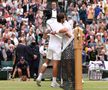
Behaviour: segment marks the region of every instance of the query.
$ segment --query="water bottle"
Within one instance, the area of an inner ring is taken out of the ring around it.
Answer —
[[[34,73],[34,81],[36,81],[36,73]]]

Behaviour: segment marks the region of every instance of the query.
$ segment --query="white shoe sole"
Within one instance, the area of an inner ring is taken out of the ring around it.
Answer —
[[[37,87],[38,85],[40,88],[41,84],[41,81],[40,80],[36,80]]]
[[[51,87],[56,88],[60,87],[60,85],[58,84],[51,84]]]

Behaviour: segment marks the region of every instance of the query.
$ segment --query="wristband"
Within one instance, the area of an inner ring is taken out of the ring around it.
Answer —
[[[58,31],[57,29],[56,34],[59,33],[59,29]]]

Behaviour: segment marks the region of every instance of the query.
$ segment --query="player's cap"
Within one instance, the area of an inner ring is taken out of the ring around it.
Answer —
[[[22,56],[21,55],[20,60],[24,60],[26,59]]]

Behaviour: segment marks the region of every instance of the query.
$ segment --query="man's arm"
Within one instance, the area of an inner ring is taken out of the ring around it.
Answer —
[[[66,32],[65,34],[67,37],[71,38],[72,34],[70,32]]]
[[[14,55],[13,60],[13,65],[15,65],[16,59],[16,55]]]
[[[16,66],[12,76],[12,79],[14,79],[17,69],[17,68]]]
[[[67,28],[62,28],[64,29],[61,29],[58,31],[52,34],[64,33],[62,34],[64,34],[68,37],[70,38],[71,37],[71,33],[68,32]]]
[[[66,28],[62,28],[64,29],[61,29],[57,32],[60,33],[65,33],[69,30]]]
[[[27,67],[27,75],[30,80],[30,70],[28,65]]]

